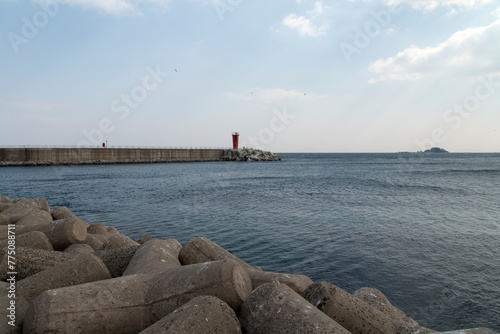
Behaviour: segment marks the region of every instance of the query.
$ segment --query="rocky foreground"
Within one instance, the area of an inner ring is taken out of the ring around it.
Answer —
[[[243,148],[241,149],[228,149],[224,150],[223,156],[222,160],[227,161],[277,161],[282,160],[280,156],[274,153],[251,148]]]
[[[13,201],[0,195],[0,234],[3,260],[0,268],[2,290],[0,304],[7,314],[0,322],[0,333],[149,333],[353,333],[428,333],[432,330],[423,328],[390,303],[380,291],[370,288],[361,288],[352,295],[329,282],[314,282],[306,276],[262,271],[259,267],[251,266],[206,238],[195,238],[183,246],[174,239],[160,240],[145,236],[136,241],[120,233],[116,228],[98,223],[88,224],[63,206],[52,210],[45,199],[30,200],[22,198]]]

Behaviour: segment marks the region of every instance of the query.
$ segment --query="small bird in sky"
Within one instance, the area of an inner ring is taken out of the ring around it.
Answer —
[[[177,72],[177,69],[175,69],[175,72]]]

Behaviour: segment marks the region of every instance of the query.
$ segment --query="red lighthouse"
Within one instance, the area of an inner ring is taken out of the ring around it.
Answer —
[[[238,147],[239,133],[237,132],[233,132],[232,135],[233,145],[233,149],[238,149]]]

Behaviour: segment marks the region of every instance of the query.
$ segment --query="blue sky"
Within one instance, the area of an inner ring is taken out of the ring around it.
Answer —
[[[499,152],[500,146],[500,2],[488,0],[347,0],[329,1],[299,0],[256,1],[242,0],[47,0],[21,1],[0,0],[0,145],[97,145],[106,140],[114,146],[230,147],[232,131],[239,131],[242,145],[280,152],[382,152],[415,151],[437,146],[456,152]]]

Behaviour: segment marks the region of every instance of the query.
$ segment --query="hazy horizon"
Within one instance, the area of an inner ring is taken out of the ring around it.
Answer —
[[[237,0],[60,0],[0,1],[1,60],[0,99],[0,145],[99,145],[104,141],[113,146],[231,147],[231,132],[240,131],[240,145],[282,153],[386,153],[422,151],[436,145],[454,153],[494,153],[500,150],[500,3],[490,0],[342,0],[334,2],[307,0],[265,2]]]

